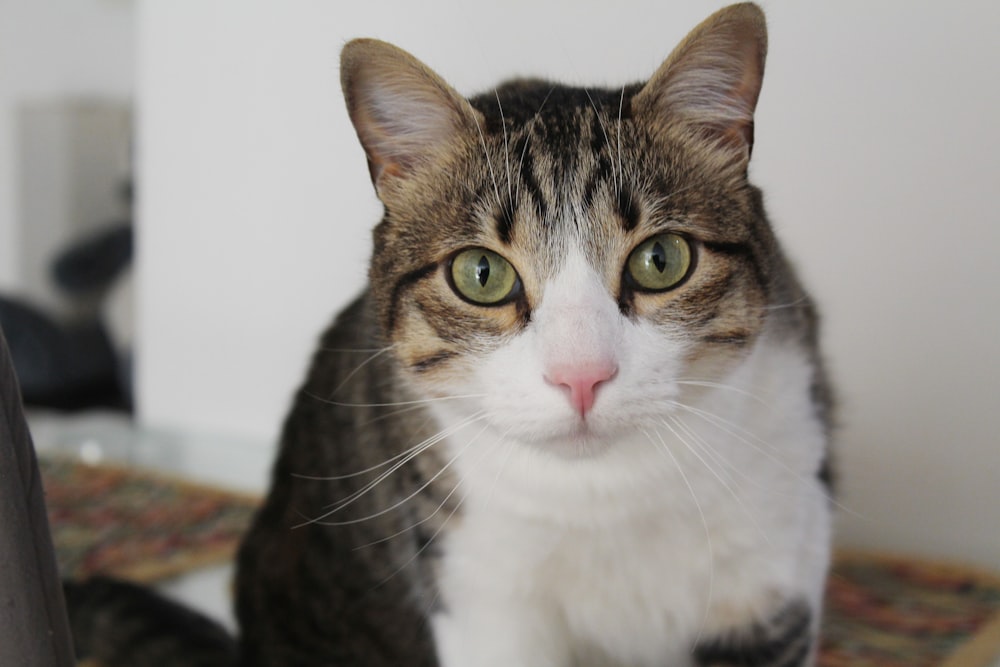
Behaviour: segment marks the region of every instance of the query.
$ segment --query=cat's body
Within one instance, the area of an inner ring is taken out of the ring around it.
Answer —
[[[829,402],[811,304],[784,259],[764,215],[760,193],[745,179],[765,47],[763,18],[754,6],[725,9],[697,28],[647,84],[615,90],[583,90],[534,81],[515,82],[467,102],[410,55],[380,42],[356,41],[346,46],[341,69],[345,95],[386,214],[376,231],[369,289],[328,330],[286,424],[271,492],[240,552],[237,586],[241,665],[592,667],[797,666],[812,664],[830,542],[827,453]]]

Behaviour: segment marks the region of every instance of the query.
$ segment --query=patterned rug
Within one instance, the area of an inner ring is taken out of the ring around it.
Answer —
[[[58,562],[64,576],[81,577],[101,572],[149,582],[231,558],[256,506],[255,499],[134,470],[105,466],[91,466],[58,459],[40,460]],[[1000,577],[960,566],[930,563],[919,560],[860,554],[840,554],[829,579],[820,667],[993,667],[1000,658]]]
[[[1000,657],[1000,577],[964,567],[903,558],[860,554],[840,554],[828,581],[820,666],[826,667],[992,667]]]
[[[160,580],[197,568],[224,562],[232,558],[241,536],[248,526],[257,505],[256,499],[129,468],[100,465],[94,466],[58,458],[41,458],[39,463],[44,485],[51,530],[61,574],[68,578],[81,578],[100,573],[145,582]]]

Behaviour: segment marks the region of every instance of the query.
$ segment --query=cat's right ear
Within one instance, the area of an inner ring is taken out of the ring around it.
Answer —
[[[371,177],[377,191],[381,196],[387,179],[405,178],[423,165],[432,163],[462,138],[476,135],[479,115],[468,102],[431,70],[410,54],[388,43],[372,39],[358,39],[348,43],[341,53],[341,82],[349,114],[367,155]]]
[[[753,147],[754,113],[762,82],[767,45],[767,34],[764,14],[758,6],[748,2],[723,8],[701,23],[684,39],[633,100],[633,108],[644,117],[688,128],[719,151],[728,161],[745,167]]]

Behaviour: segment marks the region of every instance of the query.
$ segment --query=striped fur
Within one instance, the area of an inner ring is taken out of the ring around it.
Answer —
[[[327,331],[284,427],[270,494],[240,552],[236,591],[241,634],[236,665],[609,667],[800,667],[813,664],[830,537],[828,490],[830,394],[817,346],[817,317],[767,222],[760,191],[746,179],[767,40],[763,15],[746,3],[722,10],[695,29],[647,82],[614,89],[574,88],[539,80],[518,80],[467,100],[413,56],[382,42],[360,39],[345,46],[341,71],[345,97],[386,215],[375,230],[369,287]],[[509,293],[490,306],[461,293],[453,272],[463,250],[481,247],[507,260],[518,276]],[[668,290],[650,290],[630,272],[630,255],[662,233],[681,240],[692,258]]]

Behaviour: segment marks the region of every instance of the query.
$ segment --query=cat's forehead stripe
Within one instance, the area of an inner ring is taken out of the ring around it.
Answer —
[[[502,242],[508,245],[511,243],[513,233],[514,221],[516,217],[515,213],[511,208],[509,204],[501,204],[500,209],[496,216],[496,230],[499,237]]]
[[[638,226],[641,215],[641,207],[639,201],[635,198],[631,189],[620,189],[617,193],[618,212],[620,216],[623,229],[627,232],[631,232]]]
[[[530,238],[532,234],[549,237],[561,234],[567,224],[579,232],[596,215],[616,217],[625,232],[633,230],[639,223],[642,208],[632,188],[625,183],[618,129],[610,125],[611,119],[601,120],[592,107],[577,108],[556,127],[542,122],[529,122],[526,127],[510,131],[510,137],[494,134],[494,162],[500,165],[479,188],[480,196],[492,204],[495,233],[502,243],[510,245],[526,217],[535,225],[528,238],[537,243],[541,238]]]
[[[528,132],[522,137],[520,142],[515,144],[516,151],[514,155],[518,157],[518,174],[520,178],[517,192],[530,198],[535,210],[534,211],[539,219],[545,219],[548,215],[548,206],[535,173],[535,159],[530,149],[532,134]]]
[[[517,161],[516,165],[509,165],[510,172],[504,174],[510,173],[513,183],[506,183],[509,187],[506,200],[502,195],[497,203],[497,209],[494,215],[496,233],[501,241],[508,246],[512,242],[517,221],[523,215],[530,215],[541,221],[548,219],[550,207],[536,175],[535,158],[530,150],[531,140],[531,132],[527,132],[513,141],[512,147],[504,162]]]

